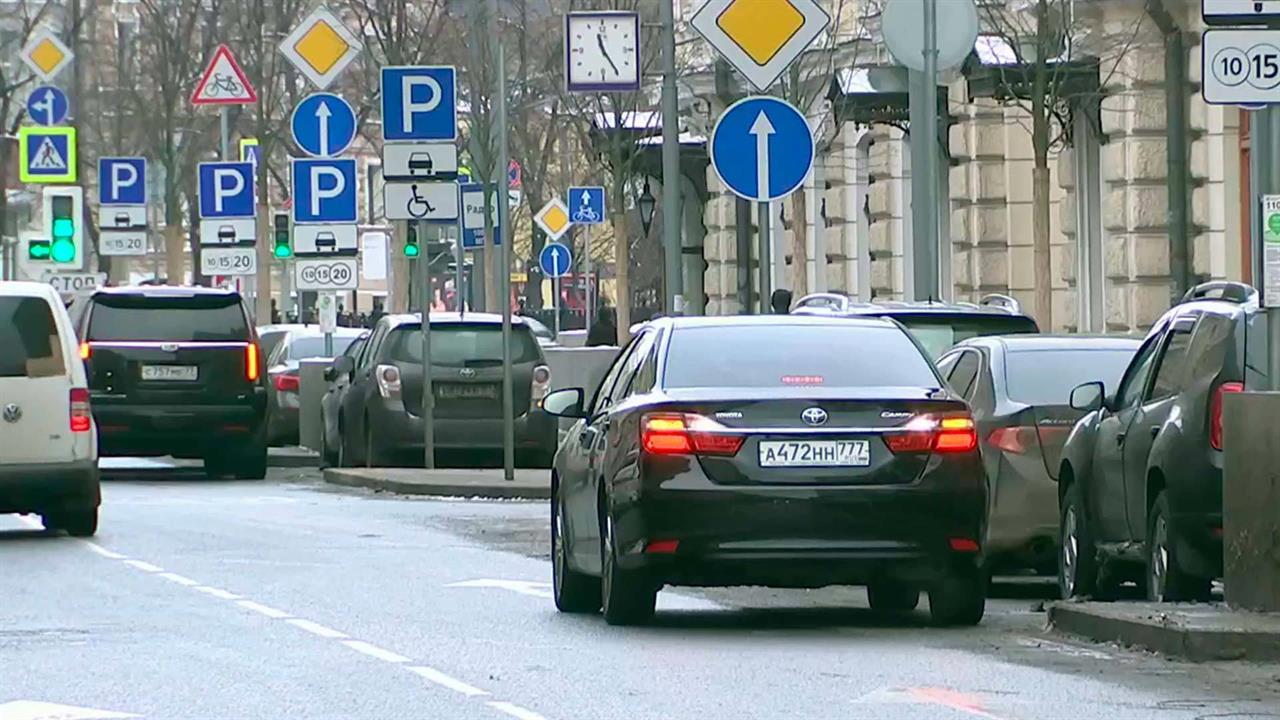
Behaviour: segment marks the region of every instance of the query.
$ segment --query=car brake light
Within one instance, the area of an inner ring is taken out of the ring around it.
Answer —
[[[530,405],[532,409],[538,409],[541,405],[541,401],[550,392],[551,371],[549,367],[544,365],[539,365],[532,370]]]
[[[88,360],[91,356],[91,345],[87,342],[82,342],[79,346],[79,357],[83,360]]]
[[[949,539],[949,544],[951,549],[956,552],[966,552],[968,553],[977,552],[981,549],[979,545],[975,540],[968,538],[960,538],[954,537]]]
[[[972,418],[967,416],[947,416],[936,418],[925,414],[913,419],[900,429],[886,434],[884,438],[887,447],[896,454],[926,452],[949,453],[960,453],[972,451],[977,447],[976,429]]]
[[[375,369],[375,376],[380,396],[386,399],[389,399],[400,394],[402,387],[400,371],[396,365],[378,365]]]
[[[1035,427],[1018,426],[1016,427],[1004,427],[993,430],[989,436],[987,442],[991,446],[1013,454],[1024,454],[1033,449],[1037,442],[1035,437],[1036,431]]]
[[[717,456],[734,456],[746,440],[743,435],[733,433],[723,425],[701,415],[681,413],[656,413],[643,416],[641,427],[641,443],[644,451],[653,454],[687,454]]]
[[[87,432],[91,430],[92,424],[90,404],[90,395],[87,388],[72,388],[69,395],[70,427],[71,432]]]
[[[646,543],[645,552],[649,554],[674,554],[679,549],[679,540],[669,539],[651,540]]]
[[[1223,416],[1224,394],[1229,393],[1244,392],[1244,383],[1236,382],[1223,382],[1217,388],[1212,399],[1211,408],[1210,443],[1213,449],[1221,450],[1223,446]]]
[[[279,392],[291,392],[295,393],[299,391],[300,387],[300,377],[293,375],[281,374],[274,377],[274,387]]]
[[[257,343],[250,342],[245,349],[245,375],[247,380],[254,382],[259,379],[259,349]]]

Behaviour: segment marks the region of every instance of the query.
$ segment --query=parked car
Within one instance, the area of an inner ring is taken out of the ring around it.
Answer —
[[[665,585],[756,585],[805,589],[837,584],[866,585],[873,610],[914,610],[922,589],[929,591],[931,616],[939,624],[977,624],[984,613],[986,585],[982,569],[987,493],[973,420],[963,400],[948,389],[924,351],[901,326],[887,320],[781,316],[663,318],[649,322],[623,350],[593,393],[575,387],[551,393],[543,403],[548,412],[576,420],[556,454],[552,477],[552,548],[555,603],[563,612],[602,612],[610,624],[642,623],[653,615],[657,591]]]
[[[422,458],[425,437],[421,419],[423,378],[422,329],[419,315],[397,315],[380,318],[350,375],[350,386],[343,397],[339,419],[339,457],[343,465],[383,466]],[[482,313],[432,313],[430,317],[433,373],[435,448],[502,451],[502,316]],[[550,388],[551,374],[541,348],[521,317],[512,318],[512,364],[516,449],[524,463],[547,467],[557,443],[557,421],[541,410],[541,401]]]
[[[272,446],[297,445],[299,438],[300,377],[300,360],[332,357],[343,353],[349,344],[364,332],[358,329],[338,328],[332,335],[332,355],[327,354],[325,336],[320,331],[318,326],[311,326],[305,330],[290,330],[267,358],[268,385],[268,440]]]
[[[1213,281],[1196,287],[1156,322],[1116,385],[1100,379],[1077,386],[1071,393],[1071,406],[1086,413],[1074,427],[1063,451],[1060,470],[1061,544],[1058,579],[1064,596],[1111,597],[1119,581],[1140,577],[1149,599],[1159,601],[1208,599],[1212,580],[1222,574],[1222,411],[1224,394],[1263,386],[1254,368],[1265,368],[1266,330],[1255,289],[1238,283]]]
[[[523,322],[528,326],[540,345],[544,347],[553,347],[558,345],[555,335],[550,328],[535,318],[527,316],[522,316]]]
[[[1075,421],[1084,413],[1069,406],[1070,391],[1082,381],[1099,378],[1114,387],[1140,343],[1138,339],[1077,335],[1014,335],[978,337],[963,341],[938,359],[938,369],[954,390],[968,402],[978,429],[979,444],[989,485],[989,522],[987,548],[993,570],[1032,567],[1050,575],[1056,572],[1059,511],[1057,476],[1062,448]]]
[[[960,341],[979,336],[1039,333],[1039,327],[1031,317],[1023,313],[1019,304],[1007,296],[993,294],[985,296],[980,304],[969,303],[876,301],[860,302],[845,295],[829,293],[814,293],[801,298],[792,307],[792,315],[813,315],[831,317],[889,317],[903,324],[924,347],[934,360]]]
[[[238,291],[195,287],[131,286],[99,289],[72,306],[72,317],[81,341],[79,353],[87,370],[94,417],[98,425],[100,453],[105,456],[168,456],[203,459],[206,471],[210,476],[233,475],[242,479],[263,479],[266,472],[266,390],[263,360],[249,316]]]
[[[314,330],[318,333],[318,325],[312,325],[289,323],[284,324],[271,324],[259,326],[257,330],[258,340],[263,358],[269,358],[277,346],[290,332]]]
[[[56,290],[44,283],[0,282],[0,513],[38,513],[46,530],[62,529],[77,537],[93,536],[97,530],[100,499],[97,434],[90,407],[88,383],[73,324]]]
[[[320,453],[322,463],[326,466],[339,465],[338,450],[341,445],[338,420],[342,401],[351,379],[351,372],[356,366],[356,362],[369,338],[369,332],[365,331],[355,338],[324,372],[324,378],[329,385],[321,402],[321,417],[322,431]]]

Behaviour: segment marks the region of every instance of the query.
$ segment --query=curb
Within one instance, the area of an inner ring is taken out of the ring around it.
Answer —
[[[327,469],[322,472],[325,483],[347,487],[358,487],[407,495],[445,497],[458,497],[496,499],[550,499],[549,483],[545,486],[532,486],[500,480],[493,483],[480,484],[474,483],[455,483],[444,480],[428,482],[405,480],[361,474],[338,469]]]
[[[272,453],[269,449],[267,461],[268,467],[281,468],[318,468],[321,463],[320,455],[313,453],[308,454],[300,453]]]
[[[1169,620],[1156,617],[1122,617],[1115,613],[1098,612],[1076,603],[1055,603],[1048,607],[1048,623],[1055,630],[1100,642],[1115,642],[1197,662],[1232,660],[1267,661],[1280,661],[1280,632],[1223,630],[1188,628]]]

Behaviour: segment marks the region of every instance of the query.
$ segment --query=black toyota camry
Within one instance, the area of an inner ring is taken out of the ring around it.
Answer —
[[[895,320],[781,316],[664,318],[647,323],[623,350],[593,393],[576,387],[551,393],[543,400],[546,411],[576,420],[557,450],[552,475],[552,543],[555,604],[563,612],[602,612],[610,624],[642,623],[653,615],[657,593],[664,585],[811,588],[833,585],[866,585],[873,610],[911,611],[926,590],[933,620],[942,625],[977,624],[983,615],[986,589],[982,567],[987,491],[973,421],[964,402],[946,388],[921,346]]]

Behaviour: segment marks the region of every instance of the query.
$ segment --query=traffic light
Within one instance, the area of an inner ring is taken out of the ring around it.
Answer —
[[[45,229],[49,236],[49,247],[48,258],[55,263],[79,267],[83,264],[81,220],[83,216],[83,190],[77,186],[51,187],[44,190],[43,202]],[[29,247],[29,256],[42,253],[42,249]]]
[[[28,259],[32,261],[45,262],[51,260],[51,241],[47,239],[32,239],[27,241]]]
[[[419,257],[421,251],[419,243],[417,224],[416,222],[410,222],[407,226],[407,230],[404,249],[404,256],[411,259]]]
[[[293,257],[293,249],[291,240],[289,212],[276,212],[273,217],[273,256],[277,259],[287,259]]]

